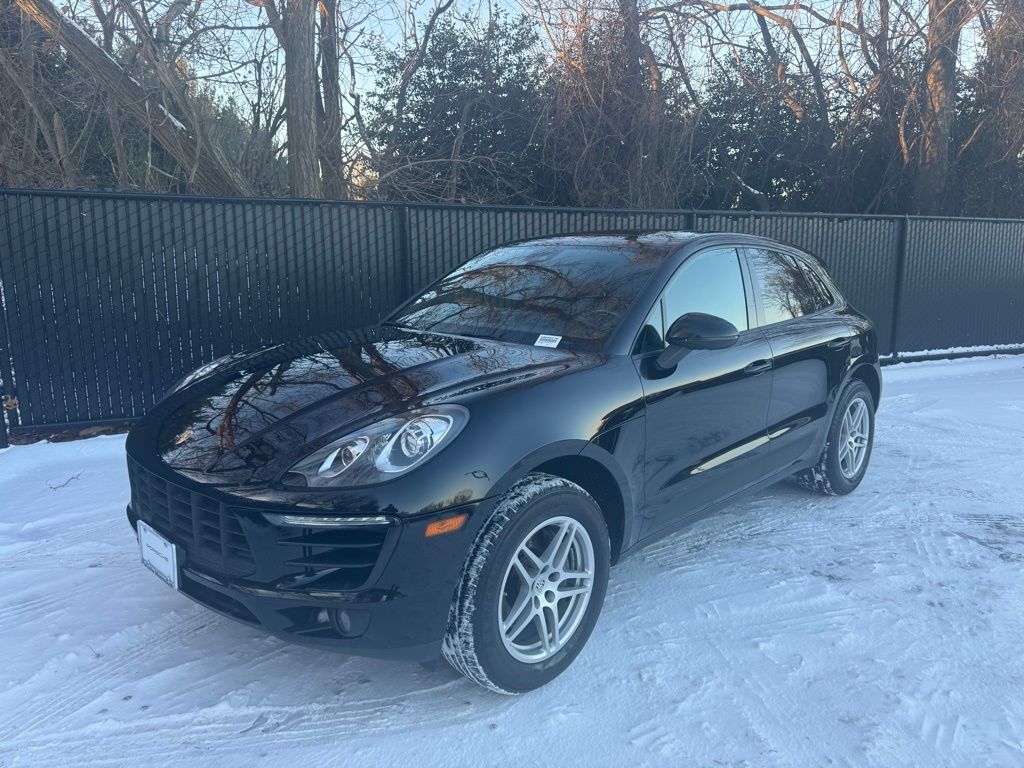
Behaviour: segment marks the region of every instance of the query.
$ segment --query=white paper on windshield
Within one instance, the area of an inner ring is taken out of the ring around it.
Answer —
[[[560,336],[542,334],[538,336],[534,346],[550,347],[555,348],[560,344],[562,337]]]

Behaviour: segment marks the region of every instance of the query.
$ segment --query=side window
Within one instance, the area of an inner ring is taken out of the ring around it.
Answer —
[[[798,264],[801,268],[805,278],[812,290],[816,294],[815,311],[819,311],[828,307],[833,304],[835,299],[825,283],[813,267],[801,259],[797,259]]]
[[[818,311],[832,303],[831,297],[809,269],[787,254],[763,249],[750,249],[749,253],[757,276],[766,325],[795,318]]]
[[[729,321],[741,332],[748,329],[747,303],[738,255],[736,249],[719,249],[700,252],[687,260],[672,278],[664,295],[664,322],[666,327],[684,314],[698,312],[717,316]]]

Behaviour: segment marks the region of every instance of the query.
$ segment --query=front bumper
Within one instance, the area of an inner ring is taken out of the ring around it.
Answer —
[[[449,609],[467,554],[491,504],[489,500],[454,506],[441,511],[412,517],[388,516],[388,525],[334,529],[272,525],[263,514],[309,514],[293,507],[238,507],[238,501],[213,489],[196,489],[150,473],[132,472],[132,504],[127,511],[133,529],[141,518],[178,547],[181,591],[195,601],[223,615],[263,629],[282,639],[359,655],[410,660],[429,660],[439,654],[447,623]],[[469,515],[461,530],[426,538],[428,523],[462,513]]]

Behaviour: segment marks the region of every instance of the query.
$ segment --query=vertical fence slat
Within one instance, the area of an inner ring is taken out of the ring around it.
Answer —
[[[399,294],[406,295],[412,292],[415,278],[413,272],[410,224],[410,209],[406,206],[395,206],[393,213],[393,223],[399,267],[397,271],[398,277],[396,288]]]

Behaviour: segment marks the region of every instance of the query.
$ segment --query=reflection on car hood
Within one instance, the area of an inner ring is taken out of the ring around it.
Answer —
[[[580,359],[576,354],[552,349],[404,331],[396,328],[381,327],[357,332],[336,332],[271,347],[247,356],[232,355],[200,379],[163,401],[151,416],[162,420],[157,448],[164,462],[178,471],[210,481],[239,482],[267,480],[282,469],[274,459],[284,456],[292,460],[308,443],[351,426],[432,402],[447,401],[561,372]]]

